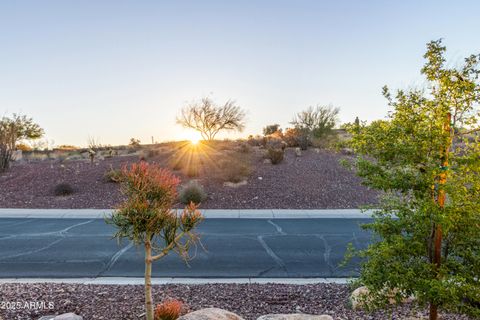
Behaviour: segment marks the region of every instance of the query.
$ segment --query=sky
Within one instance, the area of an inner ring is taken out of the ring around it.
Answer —
[[[33,117],[45,130],[45,138],[56,145],[67,144],[83,146],[91,136],[103,144],[127,144],[132,136],[144,142],[185,139],[192,134],[175,123],[179,110],[190,102],[209,96],[220,104],[231,98],[247,112],[247,127],[241,135],[258,134],[265,125],[275,123],[287,127],[295,113],[317,104],[341,107],[340,122],[351,122],[356,117],[369,121],[385,117],[389,109],[380,89],[385,84],[394,89],[405,89],[425,84],[420,73],[427,41],[443,38],[451,65],[459,64],[466,55],[480,52],[480,1],[341,1],[274,0],[216,1],[66,0],[18,1],[0,0],[0,116],[21,113]],[[221,136],[236,138],[238,133]]]

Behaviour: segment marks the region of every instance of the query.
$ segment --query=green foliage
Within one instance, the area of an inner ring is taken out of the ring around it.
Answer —
[[[206,192],[204,190],[203,186],[201,185],[196,181],[192,180],[186,185],[182,188],[179,194],[179,198],[180,202],[187,205],[191,203],[197,204],[197,205],[206,200],[207,196]]]
[[[420,305],[430,304],[455,312],[460,312],[480,317],[480,191],[480,148],[478,130],[479,113],[475,108],[480,102],[479,72],[477,68],[479,56],[469,56],[461,68],[446,68],[444,56],[445,48],[439,40],[428,43],[425,65],[422,70],[429,83],[429,93],[422,90],[398,91],[393,95],[385,86],[383,93],[393,110],[388,119],[375,121],[368,125],[357,122],[349,128],[353,136],[350,144],[359,155],[354,164],[358,173],[364,180],[366,185],[384,192],[384,196],[376,213],[374,222],[364,226],[374,233],[375,242],[366,249],[356,253],[363,258],[360,281],[374,293],[370,305],[376,307],[385,305],[392,293],[397,302],[413,294]],[[440,226],[443,231],[440,265],[435,264],[434,239]],[[446,201],[444,205],[440,199],[446,193]],[[466,133],[474,134],[474,138],[466,138]],[[450,113],[451,123],[446,122]]]
[[[13,114],[12,117],[2,117],[0,120],[0,172],[7,170],[13,157],[13,153],[16,149],[17,143],[23,140],[29,140],[41,138],[44,133],[43,129],[30,118],[24,115]]]
[[[329,106],[321,106],[319,105],[315,108],[311,107],[304,111],[300,112],[296,115],[291,123],[296,128],[305,133],[310,137],[321,138],[326,135],[330,134],[332,130],[338,122],[338,116],[340,109]]]
[[[114,169],[113,167],[110,167],[110,169],[106,171],[104,175],[104,179],[108,182],[118,183],[121,182],[122,178],[122,171],[118,169]]]

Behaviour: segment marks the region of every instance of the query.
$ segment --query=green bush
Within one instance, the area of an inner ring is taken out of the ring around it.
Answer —
[[[106,171],[104,175],[104,179],[108,182],[117,183],[121,182],[122,178],[122,171],[118,169],[113,169],[113,167],[110,168],[110,169]]]
[[[179,194],[179,198],[180,202],[187,205],[193,202],[195,204],[199,204],[205,200],[206,200],[207,196],[207,195],[202,185],[195,181],[190,181],[189,183],[182,188]]]
[[[267,149],[267,156],[271,161],[272,164],[278,164],[282,162],[284,158],[284,150],[275,148],[271,148]]]

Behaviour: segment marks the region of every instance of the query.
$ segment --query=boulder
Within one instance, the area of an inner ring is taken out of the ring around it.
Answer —
[[[367,287],[363,286],[356,289],[351,293],[350,300],[352,309],[355,310],[361,309],[365,303],[366,302],[368,302],[369,289]]]
[[[83,320],[83,317],[75,314],[76,313],[67,313],[56,316],[43,316],[37,320]]]
[[[354,290],[351,294],[350,299],[351,305],[353,310],[361,309],[364,305],[366,303],[368,304],[369,300],[369,296],[370,292],[368,288],[364,286],[363,286]],[[393,289],[388,296],[389,296],[389,304],[394,305],[392,304],[396,304],[396,301],[394,297],[395,295],[398,291],[398,289]],[[410,303],[414,301],[416,299],[412,296],[403,299],[401,303]]]
[[[83,320],[83,317],[75,314],[76,313],[67,313],[63,314],[57,316],[52,320]]]
[[[180,317],[178,320],[245,320],[237,315],[229,311],[217,308],[205,308],[207,309],[202,309],[192,312]]]
[[[297,157],[301,157],[302,155],[302,153],[301,148],[297,147],[296,149],[295,147],[295,153]]]
[[[266,164],[272,164],[272,161],[269,159],[264,159],[263,163]]]
[[[333,318],[329,315],[319,315],[297,314],[267,314],[256,319],[259,320],[333,320]]]

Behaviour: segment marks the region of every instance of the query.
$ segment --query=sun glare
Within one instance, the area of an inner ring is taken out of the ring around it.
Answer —
[[[199,143],[200,139],[198,138],[190,138],[190,143],[194,145],[197,145]]]

